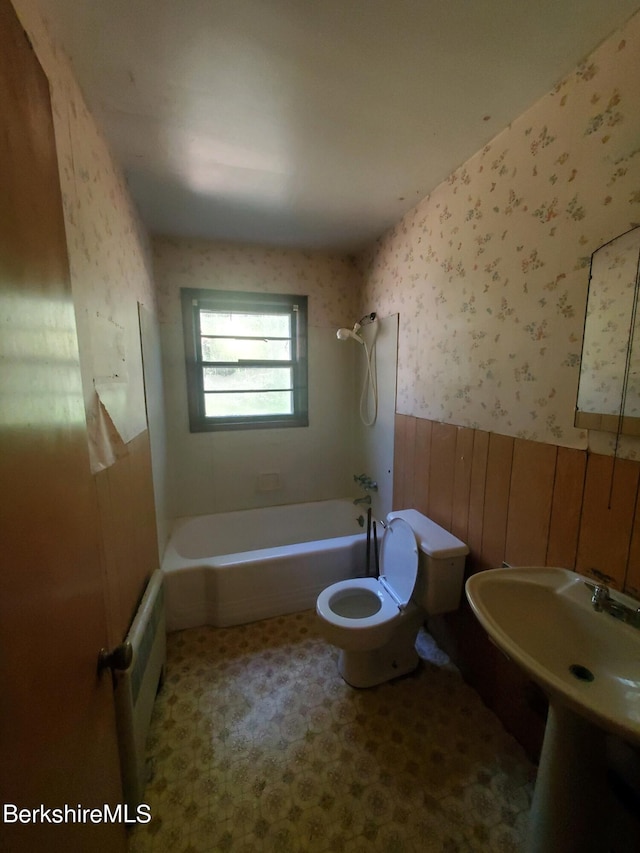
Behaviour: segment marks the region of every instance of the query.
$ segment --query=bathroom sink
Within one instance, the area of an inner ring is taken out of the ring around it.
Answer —
[[[567,569],[553,568],[517,568],[490,569],[471,576],[466,583],[466,594],[475,614],[493,642],[543,688],[551,699],[562,704],[604,730],[640,744],[640,629],[617,619],[609,613],[596,611],[592,603],[593,581]],[[640,605],[634,599],[612,591],[611,596],[634,611]]]

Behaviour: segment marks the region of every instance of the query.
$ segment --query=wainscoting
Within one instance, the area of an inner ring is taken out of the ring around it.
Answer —
[[[101,530],[102,557],[106,582],[109,640],[112,647],[124,639],[151,574],[159,567],[149,434],[146,430],[127,444],[127,452],[110,467],[94,475],[98,498]]]
[[[603,456],[404,415],[395,415],[394,508],[415,507],[467,543],[471,550],[467,566],[467,574],[502,565],[551,565],[567,567],[589,576],[596,572],[608,576],[610,585],[640,599],[640,514],[637,510],[640,463]],[[533,757],[537,756],[544,728],[546,705],[544,697],[487,639],[464,599],[458,613],[430,620],[429,629],[482,696]]]

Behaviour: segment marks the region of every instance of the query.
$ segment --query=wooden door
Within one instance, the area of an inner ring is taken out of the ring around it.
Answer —
[[[107,637],[96,493],[90,472],[74,312],[71,290],[48,83],[9,1],[0,0],[0,355],[0,808],[0,849],[19,852],[60,851],[122,851],[127,846],[123,824],[48,823],[41,808],[116,806],[121,800],[112,690],[109,674],[97,676],[97,657]],[[36,822],[21,823],[12,807],[40,810]]]

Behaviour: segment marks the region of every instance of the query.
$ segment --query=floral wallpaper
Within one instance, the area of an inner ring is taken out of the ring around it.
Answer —
[[[66,56],[51,34],[49,24],[40,14],[35,0],[12,0],[23,27],[28,33],[50,85],[73,295],[74,299],[85,403],[90,432],[98,437],[101,407],[108,400],[109,414],[122,441],[127,442],[146,428],[144,393],[138,317],[138,301],[155,312],[155,299],[148,243],[119,167],[115,164],[100,130],[87,108]],[[92,461],[95,471],[104,465],[94,454]]]
[[[361,259],[365,279],[363,303],[384,314],[400,313],[398,412],[565,446],[608,450],[612,438],[573,427],[591,254],[601,245],[640,221],[640,13],[598,48],[583,64],[451,175],[376,243]],[[625,440],[627,455],[637,455],[633,440]]]
[[[355,313],[360,277],[351,259],[341,255],[319,252],[310,252],[200,240],[155,238],[153,244],[160,318],[160,323],[181,322],[180,307],[180,288],[200,287],[213,289],[307,294],[309,298],[309,326],[330,327],[352,326],[356,319]]]

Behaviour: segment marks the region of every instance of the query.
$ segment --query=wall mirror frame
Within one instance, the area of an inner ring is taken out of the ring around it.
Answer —
[[[627,435],[640,436],[640,339],[638,303],[640,290],[640,224],[602,245],[592,254],[575,420],[575,427]]]

